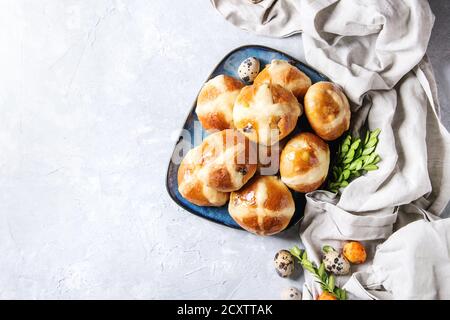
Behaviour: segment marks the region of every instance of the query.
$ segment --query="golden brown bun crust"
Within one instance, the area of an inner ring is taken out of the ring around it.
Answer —
[[[295,211],[295,204],[291,193],[287,187],[275,176],[259,176],[252,179],[243,189],[231,193],[229,208],[229,213],[240,226],[250,232],[260,235],[272,235],[280,232],[286,228]]]
[[[202,158],[201,147],[197,147],[190,150],[179,166],[177,178],[178,180],[178,190],[183,197],[190,202],[199,206],[223,206],[228,201],[229,195],[228,193],[223,193],[215,190],[207,186],[198,176],[198,172],[202,165]]]
[[[297,68],[286,61],[282,60],[272,60],[272,62],[265,67],[258,75],[254,81],[254,84],[271,83],[280,85],[285,88],[289,90],[298,98],[300,98],[304,96],[311,85],[311,79],[305,74]]]
[[[196,111],[198,118],[205,130],[221,130],[228,129],[233,127],[232,118],[232,112],[235,100],[240,90],[245,85],[238,80],[226,75],[220,75],[205,83],[201,90],[197,99],[197,104]]]
[[[313,191],[319,188],[325,180],[329,169],[330,155],[329,147],[324,141],[314,134],[305,132],[298,135],[293,138],[287,143],[282,152],[280,160],[280,173],[282,181],[292,189],[296,191],[305,193]]]
[[[257,168],[257,153],[256,146],[247,138],[236,130],[232,129],[228,129],[213,134],[206,138],[201,145],[203,157],[203,163],[204,169],[201,175],[201,179],[210,187],[222,192],[229,192],[240,189],[255,173]]]
[[[309,122],[316,133],[325,140],[330,141],[339,138],[343,133],[349,129],[351,114],[349,103],[346,96],[338,86],[330,82],[318,82],[311,86],[307,92],[304,99],[305,112]]]
[[[276,84],[264,84],[247,86],[242,89],[236,100],[233,112],[233,120],[236,128],[254,142],[266,145],[271,145],[284,138],[293,131],[302,112],[301,106],[293,94],[288,90]]]

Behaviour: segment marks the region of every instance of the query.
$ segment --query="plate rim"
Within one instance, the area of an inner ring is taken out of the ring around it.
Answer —
[[[183,127],[179,131],[178,138],[174,145],[174,147],[170,157],[166,172],[165,184],[166,190],[170,197],[178,206],[196,216],[220,225],[239,230],[245,231],[246,230],[237,225],[233,225],[215,220],[207,216],[202,215],[198,213],[194,210],[184,205],[175,195],[169,187],[169,174],[171,165],[171,161],[175,148],[181,139],[181,135],[184,125],[195,109],[196,105],[197,98],[201,90],[201,88],[197,94],[193,104],[189,110],[185,119],[183,123]],[[323,78],[330,81],[328,77],[319,71],[296,58],[289,54],[277,49],[263,45],[255,44],[247,44],[235,48],[230,51],[217,63],[203,83],[205,83],[212,78],[212,76],[217,68],[221,65],[233,54],[238,51],[249,48],[257,48],[276,52],[285,56],[291,60],[295,61],[296,64],[299,64],[307,68],[312,69]],[[298,221],[291,226],[292,227],[298,224],[304,217],[303,215]]]

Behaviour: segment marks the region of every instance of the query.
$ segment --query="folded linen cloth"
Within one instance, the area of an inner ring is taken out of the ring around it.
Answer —
[[[381,156],[380,169],[354,180],[347,186],[339,197],[329,192],[321,190],[307,194],[307,204],[300,230],[301,239],[310,256],[316,263],[320,262],[320,249],[325,243],[339,248],[343,240],[360,240],[367,246],[369,260],[365,264],[352,268],[355,273],[349,278],[340,279],[353,299],[405,299],[450,299],[450,242],[450,221],[437,218],[450,200],[450,136],[439,120],[439,106],[433,72],[425,54],[434,21],[434,17],[426,0],[264,0],[256,4],[248,0],[211,0],[216,9],[232,23],[247,30],[269,36],[283,37],[301,32],[307,62],[341,86],[351,101],[352,109],[352,130],[356,135],[363,126],[381,129],[377,153]],[[311,276],[305,273],[304,299],[312,299],[316,297],[320,289]]]

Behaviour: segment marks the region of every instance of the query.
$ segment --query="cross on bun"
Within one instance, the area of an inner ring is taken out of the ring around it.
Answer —
[[[226,75],[219,75],[205,83],[201,90],[197,99],[196,113],[203,127],[208,131],[215,130],[221,130],[228,129],[233,127],[233,108],[235,100],[244,84],[236,79]]]
[[[247,86],[242,89],[235,103],[233,113],[233,120],[236,128],[254,142],[266,145],[272,145],[286,136],[293,131],[302,112],[301,106],[295,96],[288,90],[277,84],[273,84],[263,83],[263,84]]]
[[[343,133],[349,129],[351,114],[349,103],[346,96],[338,86],[330,82],[317,82],[309,88],[304,99],[305,112],[311,126],[317,134],[323,139],[329,141],[339,138]]]
[[[252,179],[243,189],[231,193],[229,205],[229,212],[232,217],[241,227],[250,232],[260,235],[272,235],[280,232],[287,227],[295,211],[295,204],[291,193],[287,187],[275,176],[259,176]]]
[[[308,89],[311,85],[311,79],[304,73],[294,66],[288,62],[284,60],[272,60],[272,62],[265,67],[258,75],[254,81],[255,84],[267,83],[278,84],[285,88],[289,90],[298,98],[302,98],[306,93]]]
[[[240,189],[255,173],[257,168],[257,155],[256,146],[236,130],[232,129],[228,129],[213,134],[207,137],[201,145],[203,157],[202,167],[198,173],[199,178],[208,186],[222,192],[228,192]]]
[[[324,141],[314,134],[305,132],[301,133],[290,140],[283,149],[280,160],[280,173],[282,181],[293,190],[306,193],[318,189],[324,182],[328,173],[330,161],[330,153],[328,145]]]
[[[216,190],[206,185],[206,183],[199,178],[198,173],[203,168],[203,156],[202,147],[199,146],[190,150],[182,161],[178,170],[178,189],[180,193],[186,200],[199,206],[217,206],[217,207],[225,205],[229,198],[229,193],[224,193]]]

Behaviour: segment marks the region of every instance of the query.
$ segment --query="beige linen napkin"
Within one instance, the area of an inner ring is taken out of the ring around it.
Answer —
[[[308,194],[305,216],[300,229],[302,242],[314,260],[319,263],[321,245],[329,244],[339,248],[343,240],[360,240],[366,245],[373,260],[352,269],[355,273],[351,278],[340,278],[341,286],[348,280],[346,287],[353,299],[372,299],[381,298],[450,299],[450,278],[448,270],[450,263],[450,222],[437,218],[450,200],[450,136],[439,120],[439,106],[433,72],[425,54],[434,21],[428,2],[424,0],[404,0],[400,1],[376,0],[264,0],[256,5],[247,0],[211,0],[216,9],[232,23],[247,30],[270,36],[282,37],[301,32],[307,62],[343,87],[352,104],[352,127],[355,134],[364,126],[381,129],[377,151],[381,157],[380,169],[355,180],[337,197],[329,192],[321,190]],[[313,299],[320,289],[307,272],[305,278],[304,298]]]

